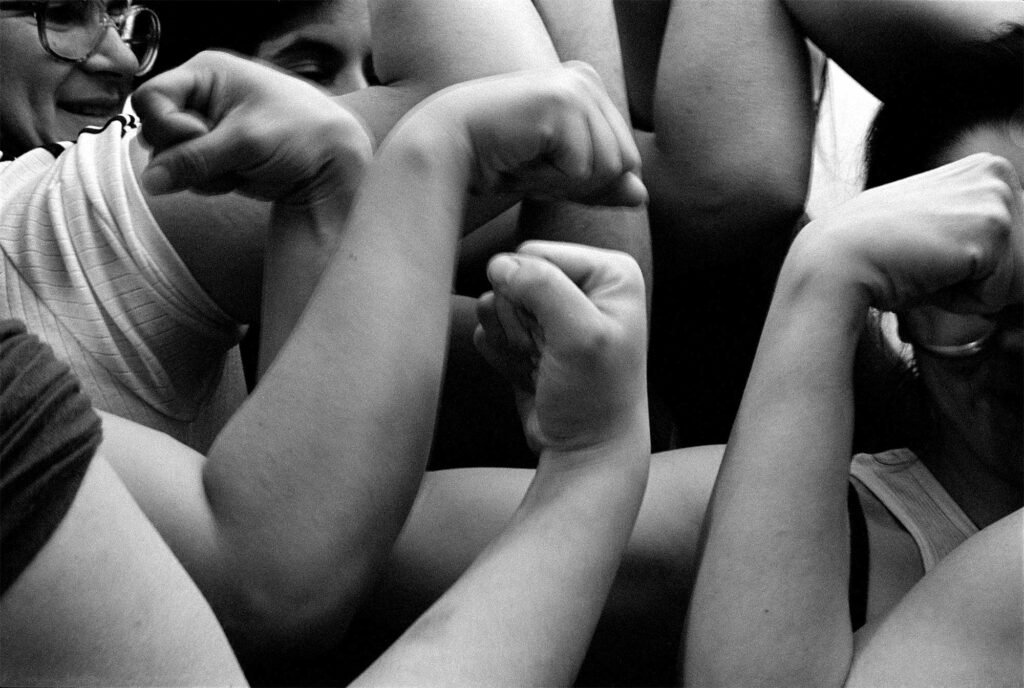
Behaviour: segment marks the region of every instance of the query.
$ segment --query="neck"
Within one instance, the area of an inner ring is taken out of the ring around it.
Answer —
[[[988,457],[981,456],[958,434],[940,425],[932,441],[919,454],[920,458],[947,492],[980,530],[1021,507],[1024,502],[1024,483],[1019,472],[1015,474]]]

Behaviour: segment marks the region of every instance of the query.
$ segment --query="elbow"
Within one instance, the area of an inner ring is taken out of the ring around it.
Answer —
[[[690,252],[699,252],[705,260],[713,260],[717,256],[730,263],[739,257],[760,255],[782,255],[804,216],[807,181],[799,176],[764,175],[756,168],[734,173],[707,175],[680,174],[676,165],[675,170],[653,165],[646,168],[650,175],[648,182],[651,198],[649,212],[654,240],[670,247],[683,241]]]
[[[314,563],[304,565],[296,562],[286,568],[273,571],[268,567],[248,567],[239,573],[230,593],[217,610],[227,633],[240,656],[260,662],[273,658],[314,654],[333,647],[344,632],[352,618],[371,578],[369,562],[356,562],[316,574],[309,573],[318,568]]]
[[[653,227],[665,227],[699,241],[702,236],[708,237],[711,247],[726,240],[737,248],[755,249],[766,241],[775,242],[782,238],[788,241],[804,212],[810,177],[810,157],[794,149],[786,156],[733,149],[710,160],[705,153],[681,149],[652,137],[642,142],[645,180],[651,196],[649,210]]]
[[[653,160],[645,161],[645,179],[652,188],[652,201],[707,219],[722,217],[742,218],[746,215],[766,220],[787,221],[791,224],[803,213],[809,185],[809,164],[796,166],[774,159],[761,160],[737,159],[727,164],[709,164],[662,153],[653,155]]]

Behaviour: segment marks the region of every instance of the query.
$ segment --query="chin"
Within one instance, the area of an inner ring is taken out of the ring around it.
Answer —
[[[101,128],[107,124],[114,115],[106,116],[95,116],[65,115],[57,128],[51,141],[75,141],[83,129],[90,127]]]

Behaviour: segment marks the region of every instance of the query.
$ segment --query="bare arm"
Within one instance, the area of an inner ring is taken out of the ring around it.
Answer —
[[[678,638],[696,564],[700,527],[724,447],[711,445],[652,455],[650,476],[637,519],[579,680],[581,684],[608,680],[619,684],[660,685],[674,681]],[[535,475],[531,469],[473,468],[427,472],[407,522],[395,545],[380,584],[364,604],[345,642],[348,656],[376,658],[459,578],[510,522]]]
[[[706,540],[688,616],[683,664],[685,681],[694,685],[837,685],[843,680],[852,644],[844,591],[849,569],[846,532],[845,492],[852,435],[852,375],[853,353],[866,306],[852,289],[846,295],[830,284],[827,268],[806,275],[789,264],[784,266],[706,518]],[[792,250],[798,252],[803,234]]]
[[[653,284],[651,257],[650,234],[646,209],[592,208],[576,204],[525,200],[518,220],[522,239],[541,239],[573,242],[622,251],[632,256],[641,267],[649,301]],[[625,119],[629,122],[629,108],[614,13],[611,0],[533,0],[561,61],[580,60],[588,63],[598,72],[613,102]]]
[[[942,71],[959,65],[949,63],[949,57],[967,42],[987,39],[1005,21],[1024,21],[1024,6],[1012,0],[945,0],[938,2],[921,0],[782,0],[785,6],[807,36],[856,80],[883,102],[920,87],[922,82],[931,87],[943,87]]]
[[[102,453],[93,458],[68,513],[43,547],[0,600],[0,639],[4,649],[0,680],[4,685],[45,686],[61,685],[94,686],[127,685],[245,685],[245,678],[209,605],[113,471]]]
[[[694,592],[685,641],[684,669],[687,681],[700,685],[842,685],[849,669],[854,650],[847,600],[849,556],[845,494],[851,447],[853,354],[866,307],[900,310],[956,285],[948,306],[995,311],[1021,298],[1019,241],[1020,217],[1018,182],[1009,163],[994,156],[978,155],[862,194],[826,218],[814,221],[799,235],[785,263],[737,421],[716,484],[706,525],[706,538]]]
[[[1020,578],[1023,565],[1021,512],[1017,511],[972,537],[946,558],[915,586],[865,642],[859,638],[846,686],[874,686],[885,684],[908,686],[964,685],[1020,685],[1024,680],[1021,658],[1024,603]]]
[[[139,433],[144,452],[156,457],[178,454],[178,462],[143,461],[125,467],[125,480],[201,587],[241,651],[303,648],[323,630],[339,633],[404,520],[418,486],[429,445],[444,358],[450,285],[466,190],[475,169],[492,181],[518,178],[522,163],[532,185],[587,197],[607,192],[611,202],[645,200],[628,160],[629,140],[608,133],[591,149],[572,138],[547,140],[537,122],[552,116],[560,133],[574,117],[607,118],[614,113],[593,77],[559,67],[551,71],[456,88],[428,104],[395,132],[370,168],[333,257],[301,320],[252,396],[220,434],[206,460],[153,433]],[[155,139],[186,142],[159,152],[142,180],[160,189],[161,167],[179,182],[209,184],[204,176],[225,174],[244,191],[308,206],[335,196],[349,173],[353,134],[361,131],[351,118],[340,117],[310,88],[228,56],[212,54],[198,57],[191,71],[157,77],[139,95],[152,127],[165,121],[170,131],[155,130]],[[284,95],[291,117],[303,116],[302,138],[276,108],[224,107]],[[110,432],[109,454],[129,463],[132,438]],[[301,213],[275,216],[290,221],[341,223],[340,217]],[[209,109],[213,130],[180,108],[182,102]],[[524,108],[524,117],[504,123],[509,108]],[[495,138],[488,126],[496,121],[510,129]],[[201,168],[191,170],[188,160],[205,160]],[[261,123],[256,137],[248,114]],[[542,165],[526,164],[545,154]],[[215,81],[221,88],[202,92]]]
[[[649,208],[657,285],[652,321],[652,385],[666,402],[684,443],[723,442],[728,435],[754,353],[778,269],[802,212],[808,183],[813,126],[806,47],[784,10],[773,0],[707,0],[695,2],[672,2],[667,11],[653,102],[654,133],[637,133],[652,199]],[[647,38],[660,15],[633,6],[662,4],[648,0],[623,3],[622,11],[633,14],[629,29]]]
[[[384,85],[348,94],[336,100],[359,117],[376,147],[399,119],[426,96],[460,81],[521,69],[555,65],[558,61],[546,32],[529,0],[466,3],[459,0],[375,0],[371,1],[372,45],[376,70]],[[159,225],[199,283],[223,310],[242,323],[259,319],[261,274],[269,226],[270,204],[233,195],[212,197],[184,191],[166,196],[147,194],[147,201]],[[515,202],[512,197],[474,204],[470,227]],[[150,153],[141,145],[133,144],[133,159],[137,173],[146,166]],[[317,274],[310,274],[309,281],[315,282]]]
[[[489,270],[496,292],[481,300],[482,341],[490,354],[511,351],[512,371],[525,364],[527,330],[506,315],[520,309],[529,315],[535,346],[534,390],[523,389],[524,422],[542,448],[539,468],[511,522],[450,590],[361,678],[365,681],[425,685],[561,685],[573,681],[631,530],[646,480],[649,452],[644,381],[645,328],[643,288],[637,265],[621,254],[602,253],[571,244],[527,244],[514,259],[504,255],[493,261]],[[588,399],[578,395],[583,379]]]
[[[685,274],[690,262],[700,271],[702,263],[741,264],[754,256],[763,261],[765,247],[784,245],[803,209],[810,170],[810,150],[813,127],[806,47],[791,20],[775,0],[747,1],[709,0],[672,3],[662,47],[654,105],[654,139],[641,147],[652,192],[652,221],[661,225],[657,232],[667,234],[677,269]]]

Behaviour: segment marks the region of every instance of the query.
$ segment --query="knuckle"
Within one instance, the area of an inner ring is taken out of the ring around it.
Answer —
[[[600,76],[592,65],[586,62],[578,60],[573,60],[565,63],[566,71],[578,78],[590,83],[600,83]]]
[[[622,252],[620,260],[620,267],[624,280],[631,285],[638,285],[643,289],[644,277],[641,269],[635,258]]]
[[[339,114],[325,117],[319,123],[316,138],[325,146],[329,146],[333,155],[342,157],[351,163],[368,162],[372,156],[372,149],[368,136],[360,125],[347,117]]]
[[[989,176],[1005,185],[1007,192],[1012,191],[1013,187],[1017,185],[1017,173],[1013,164],[1007,158],[988,152],[981,152],[971,156],[976,162],[978,167],[982,173]]]
[[[585,362],[597,360],[612,346],[614,337],[607,328],[597,326],[593,327],[581,328],[575,332],[568,353],[573,357]]]
[[[208,180],[211,175],[209,164],[205,155],[195,147],[189,146],[183,146],[175,153],[173,167],[177,175],[192,183],[200,183]]]
[[[253,161],[264,158],[264,152],[269,144],[274,141],[272,129],[266,123],[257,123],[252,126],[241,128],[236,134],[234,146],[237,151],[237,160],[242,161],[248,160]]]
[[[570,111],[576,109],[577,96],[571,80],[557,79],[551,82],[544,94],[544,105],[547,112],[559,114],[565,111]]]
[[[984,165],[994,173],[1000,176],[1006,176],[1013,172],[1013,166],[1006,158],[989,152],[983,152],[978,154],[981,158]]]

